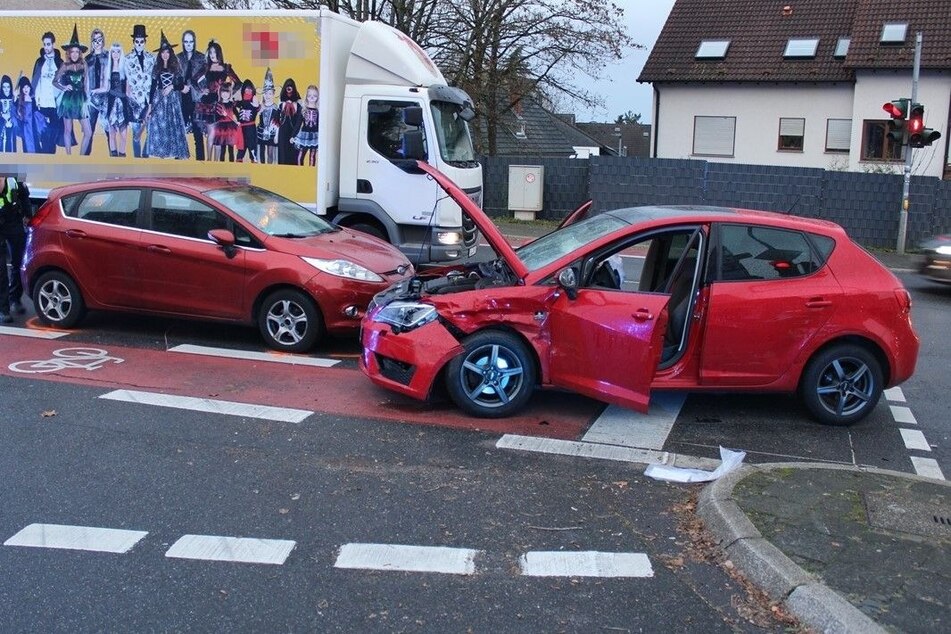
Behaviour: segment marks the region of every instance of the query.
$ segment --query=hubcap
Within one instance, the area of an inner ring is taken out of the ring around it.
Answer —
[[[283,300],[272,304],[266,316],[267,329],[271,337],[280,344],[287,346],[294,345],[302,341],[307,332],[308,324],[306,312],[302,306],[289,300]]]
[[[820,401],[826,410],[838,416],[850,416],[866,407],[873,395],[875,387],[875,379],[867,364],[860,359],[849,357],[833,360],[822,372],[817,387],[817,392]]]
[[[67,287],[61,282],[57,280],[50,280],[41,287],[39,294],[39,308],[42,314],[51,321],[56,322],[64,320],[67,316],[70,310],[72,303],[72,297]]]
[[[494,408],[506,405],[523,389],[523,368],[518,358],[510,349],[496,344],[480,346],[468,354],[463,363],[461,371],[461,378],[464,390],[471,401],[483,407]]]

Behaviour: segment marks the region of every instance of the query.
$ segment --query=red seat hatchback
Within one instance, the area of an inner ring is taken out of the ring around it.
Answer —
[[[866,416],[876,405],[884,387],[899,384],[913,375],[920,343],[910,320],[911,297],[898,279],[831,222],[766,212],[716,207],[639,207],[606,212],[568,225],[514,251],[487,217],[443,174],[420,164],[475,221],[500,257],[491,262],[446,268],[402,282],[375,298],[363,321],[361,368],[376,384],[424,400],[441,381],[459,407],[476,416],[495,417],[510,415],[525,405],[536,387],[562,388],[646,412],[651,389],[798,392],[814,417],[827,424],[850,424]]]
[[[257,324],[267,345],[281,351],[302,352],[314,346],[324,333],[355,333],[371,296],[412,274],[412,265],[395,247],[369,236],[331,225],[308,210],[267,190],[227,181],[203,179],[130,179],[81,184],[54,189],[31,221],[22,273],[24,285],[33,299],[38,317],[45,324],[68,329],[78,323],[87,309],[103,309]]]

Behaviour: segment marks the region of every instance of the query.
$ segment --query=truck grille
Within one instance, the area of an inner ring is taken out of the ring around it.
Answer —
[[[463,242],[466,248],[472,247],[476,244],[478,236],[478,231],[475,222],[464,213],[462,218]]]
[[[378,354],[376,354],[378,364],[382,375],[386,378],[404,385],[409,385],[415,373],[415,366]]]

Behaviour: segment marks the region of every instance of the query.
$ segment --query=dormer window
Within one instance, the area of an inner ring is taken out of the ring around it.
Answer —
[[[850,44],[850,38],[846,37],[840,37],[837,42],[833,57],[838,58],[846,58]]]
[[[905,42],[907,33],[908,24],[903,22],[899,23],[885,23],[882,30],[880,41],[881,44],[901,44]]]
[[[730,44],[731,40],[703,40],[700,44],[695,55],[695,59],[724,59]]]
[[[815,58],[819,40],[818,38],[789,38],[783,57],[790,58]]]

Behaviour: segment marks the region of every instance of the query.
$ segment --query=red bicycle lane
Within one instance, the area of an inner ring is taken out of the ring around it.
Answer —
[[[253,360],[225,358],[110,345],[86,344],[62,339],[50,340],[0,334],[0,374],[5,376],[76,384],[101,388],[105,392],[121,389],[305,410],[344,417],[447,427],[497,434],[515,434],[572,440],[579,439],[604,406],[600,403],[574,395],[557,392],[538,392],[523,414],[500,420],[479,419],[465,416],[448,401],[420,402],[377,388],[356,369],[341,367],[324,368]],[[315,421],[310,416],[302,424]]]

